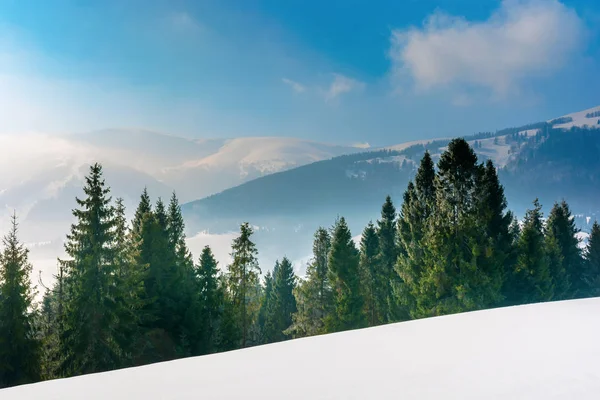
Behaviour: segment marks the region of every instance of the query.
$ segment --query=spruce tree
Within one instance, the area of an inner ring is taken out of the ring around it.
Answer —
[[[424,241],[425,234],[432,220],[436,204],[435,171],[433,162],[429,153],[425,152],[416,175],[415,183],[409,182],[407,189],[403,197],[403,202],[398,220],[398,228],[399,256],[395,268],[400,279],[395,283],[394,294],[401,309],[401,318],[406,319],[417,316],[417,298],[419,294],[421,276],[425,267],[424,263],[426,248]]]
[[[377,288],[375,295],[377,314],[382,324],[397,319],[397,314],[393,308],[394,300],[392,297],[392,283],[395,279],[396,275],[394,269],[398,256],[396,222],[396,210],[390,196],[387,196],[381,211],[381,218],[377,222],[378,246],[379,250],[378,259],[378,265],[376,271]]]
[[[152,212],[151,201],[146,188],[145,187],[140,197],[140,201],[136,210],[132,226],[132,233],[135,239],[139,239],[139,235],[141,234],[143,220],[146,216]]]
[[[294,272],[292,264],[288,258],[284,257],[275,270],[274,268],[272,298],[271,305],[273,310],[271,314],[273,319],[274,333],[271,341],[280,341],[290,338],[285,332],[292,324],[292,316],[297,310],[297,304],[294,296],[294,292],[296,285],[296,276]]]
[[[478,277],[482,280],[480,285],[484,290],[481,296],[486,299],[487,306],[494,306],[500,304],[504,300],[503,291],[504,283],[508,273],[513,269],[512,257],[514,241],[512,236],[510,227],[513,219],[512,213],[506,211],[507,204],[503,187],[500,183],[495,166],[491,160],[487,160],[485,167],[476,183],[476,205],[477,211],[474,229],[476,237],[476,266],[481,273]]]
[[[110,204],[109,191],[102,177],[102,167],[98,164],[93,164],[85,181],[84,191],[86,198],[76,199],[79,209],[72,210],[76,220],[67,236],[65,250],[70,259],[60,261],[66,277],[64,279],[65,294],[61,337],[62,375],[75,375],[104,371],[123,366],[125,357],[124,352],[125,344],[117,333],[120,327],[121,303],[117,301],[118,296],[115,278],[116,272],[114,249],[114,209]]]
[[[546,228],[546,235],[549,241],[554,243],[556,250],[562,261],[561,265],[557,269],[552,271],[555,290],[554,294],[556,299],[561,299],[578,297],[580,292],[585,290],[585,283],[583,277],[583,259],[577,236],[579,231],[576,227],[573,216],[566,202],[562,201],[561,203],[555,203],[548,217]]]
[[[367,318],[369,326],[375,326],[380,324],[384,321],[382,317],[378,312],[377,301],[376,296],[378,288],[377,273],[379,249],[379,243],[376,229],[372,222],[369,222],[362,235],[360,246],[360,269],[361,285],[365,308],[365,314]]]
[[[192,355],[193,349],[197,347],[201,338],[203,329],[198,316],[201,312],[200,295],[198,283],[196,279],[192,256],[186,244],[185,225],[177,196],[173,192],[167,211],[167,232],[170,250],[173,254],[174,264],[174,273],[176,274],[177,296],[176,313],[180,315],[179,342],[179,351],[181,355]]]
[[[258,316],[258,320],[261,330],[261,343],[270,343],[274,341],[275,331],[274,298],[274,280],[272,272],[268,271],[264,279],[264,286],[263,297],[261,300],[261,305]],[[274,269],[274,273],[279,269],[279,261],[276,261]]]
[[[233,303],[233,309],[239,320],[239,328],[241,332],[241,348],[246,347],[248,342],[248,331],[253,322],[253,315],[256,310],[256,302],[252,301],[252,294],[258,284],[258,276],[260,272],[257,259],[258,252],[255,245],[251,240],[252,230],[248,223],[243,223],[240,228],[240,236],[233,240],[231,257],[233,261],[228,267],[229,290]]]
[[[478,217],[477,199],[479,190],[478,184],[483,173],[483,167],[477,163],[477,157],[472,149],[464,139],[454,139],[449,143],[448,148],[441,156],[435,181],[436,207],[431,221],[428,225],[423,241],[424,246],[428,249],[424,261],[427,268],[422,273],[419,284],[419,296],[416,300],[416,316],[431,316],[485,308],[497,301],[497,293],[492,289],[497,286],[486,277],[484,272],[477,268],[477,259],[482,250],[482,227]]]
[[[554,296],[552,278],[550,271],[550,262],[544,237],[541,207],[537,198],[534,203],[534,208],[527,211],[518,241],[518,256],[516,264],[509,278],[510,283],[507,298],[509,304],[523,304],[551,300]]]
[[[33,305],[34,292],[30,282],[32,267],[28,260],[28,251],[18,238],[18,227],[16,215],[12,216],[10,232],[3,239],[4,248],[0,256],[0,388],[5,387],[35,382],[40,378],[40,344],[35,326]]]
[[[313,250],[313,257],[307,266],[305,279],[300,280],[294,292],[298,311],[292,315],[292,325],[286,330],[286,334],[296,337],[304,337],[325,333],[324,323],[333,310],[333,295],[328,272],[328,256],[331,246],[331,238],[327,229],[321,227],[314,233]]]
[[[143,279],[145,271],[136,261],[136,253],[132,241],[132,236],[127,223],[125,206],[122,198],[118,198],[115,203],[113,242],[113,252],[115,273],[114,277],[115,293],[115,302],[119,304],[119,331],[115,333],[120,336],[119,340],[123,343],[124,363],[131,365],[135,359],[142,333],[140,325],[142,321],[141,316],[143,293]]]
[[[583,281],[585,284],[585,288],[580,295],[590,297],[596,297],[600,296],[600,225],[596,220],[592,227],[592,228],[585,251],[585,259]]]
[[[351,233],[344,218],[342,217],[336,221],[333,231],[331,242],[331,248],[328,259],[328,265],[333,294],[335,308],[326,321],[326,328],[328,332],[335,332],[364,327],[366,323],[363,306],[364,302],[361,294],[359,268],[359,254],[352,239]]]
[[[218,269],[218,264],[209,246],[205,246],[202,251],[196,271],[199,288],[201,309],[200,318],[201,334],[196,351],[198,355],[214,353],[217,349],[218,336],[217,336],[222,314],[223,302],[223,291],[219,284]]]

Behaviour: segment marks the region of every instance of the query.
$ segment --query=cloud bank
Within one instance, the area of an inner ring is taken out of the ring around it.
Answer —
[[[492,95],[501,97],[518,92],[520,84],[527,78],[550,74],[562,68],[569,58],[581,48],[585,29],[583,22],[574,10],[555,0],[504,0],[498,9],[484,22],[473,22],[437,11],[428,17],[422,27],[392,31],[390,57],[392,61],[392,73],[397,85],[405,85],[411,80],[418,92],[440,87],[460,86],[488,90]]]

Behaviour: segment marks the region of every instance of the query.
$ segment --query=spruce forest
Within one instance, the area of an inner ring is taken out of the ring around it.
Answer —
[[[61,259],[53,288],[32,288],[27,248],[19,241],[18,218],[14,216],[0,254],[0,388],[225,351],[292,339],[415,319],[483,309],[547,301],[600,296],[600,224],[594,223],[586,248],[581,247],[573,217],[567,202],[556,202],[545,216],[541,205],[535,199],[523,219],[518,220],[510,211],[493,162],[480,163],[472,148],[464,139],[453,139],[436,166],[427,151],[397,208],[389,196],[382,201],[381,217],[365,226],[360,243],[355,244],[345,218],[339,215],[332,226],[319,228],[314,234],[313,255],[303,278],[296,277],[291,261],[284,256],[273,266],[259,266],[250,223],[241,224],[239,235],[231,245],[231,264],[220,267],[208,245],[195,260],[187,247],[182,213],[175,193],[167,202],[152,199],[144,190],[132,221],[128,221],[122,199],[113,198],[100,164],[91,166],[80,198],[75,199],[73,212],[74,222],[66,236],[66,259]],[[37,303],[35,290],[44,289],[42,300]]]

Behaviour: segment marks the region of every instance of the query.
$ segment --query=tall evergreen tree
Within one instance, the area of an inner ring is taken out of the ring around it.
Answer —
[[[552,271],[554,286],[554,298],[559,299],[578,297],[580,292],[585,290],[585,283],[583,277],[583,259],[577,236],[578,231],[573,216],[566,202],[562,201],[561,203],[555,203],[548,217],[546,228],[546,232],[549,242],[553,242],[556,247],[557,255],[559,255],[562,262]]]
[[[501,299],[502,274],[497,273],[500,268],[498,263],[491,262],[488,258],[491,248],[486,226],[481,217],[480,197],[482,192],[488,192],[484,186],[486,172],[484,166],[478,163],[474,151],[464,139],[454,139],[449,143],[448,148],[441,156],[435,181],[436,204],[433,219],[428,226],[423,242],[427,250],[425,263],[429,266],[423,273],[419,286],[419,297],[417,301],[418,316],[436,315],[485,308],[498,304]]]
[[[485,167],[476,183],[476,203],[477,211],[474,231],[476,235],[477,250],[475,263],[477,267],[482,273],[481,277],[483,281],[480,285],[487,290],[483,296],[488,299],[487,306],[493,306],[499,304],[504,300],[503,288],[507,275],[513,268],[514,239],[510,229],[513,218],[512,213],[506,211],[507,204],[503,187],[500,183],[495,166],[491,160],[487,160]]]
[[[119,341],[123,343],[123,362],[127,365],[131,365],[134,361],[142,332],[140,327],[143,292],[143,279],[145,271],[136,261],[136,250],[132,242],[132,236],[127,223],[125,206],[122,198],[117,198],[115,205],[113,240],[113,255],[115,295],[115,301],[119,306],[120,313],[118,316],[120,329],[115,334],[120,336]]]
[[[544,237],[541,207],[537,198],[534,203],[534,208],[526,212],[525,218],[518,242],[519,255],[514,269],[509,277],[510,283],[507,295],[509,304],[523,304],[550,300],[554,297],[553,290],[552,277],[550,271],[550,262]]]
[[[135,239],[139,239],[138,237],[141,233],[143,220],[147,214],[152,213],[151,201],[146,188],[144,188],[140,200],[139,204],[136,210],[132,226],[132,233]]]
[[[179,344],[181,355],[191,355],[194,348],[198,346],[201,339],[203,329],[197,316],[201,313],[200,295],[198,283],[195,277],[195,273],[192,256],[186,244],[185,225],[178,199],[175,193],[173,193],[168,206],[167,215],[167,233],[169,241],[170,250],[173,254],[174,262],[174,267],[177,278],[178,296],[176,300],[177,313],[180,315],[180,341],[184,341]],[[187,345],[183,342],[189,342]]]
[[[248,339],[248,331],[253,322],[253,316],[256,307],[256,303],[251,302],[253,289],[258,285],[258,276],[260,272],[257,259],[258,252],[255,245],[251,240],[252,230],[248,223],[243,223],[240,228],[240,236],[233,241],[231,254],[233,261],[228,267],[229,289],[232,297],[235,313],[239,316],[239,320],[241,335],[241,348],[246,347]]]
[[[414,183],[410,181],[403,198],[403,202],[398,220],[398,228],[399,256],[395,268],[396,272],[400,278],[395,285],[394,292],[397,301],[401,306],[402,319],[417,316],[416,300],[418,295],[421,276],[424,270],[425,248],[424,238],[428,225],[431,221],[436,205],[435,173],[434,164],[428,151],[422,158]]]
[[[218,334],[219,326],[221,322],[222,310],[224,301],[223,296],[223,289],[219,286],[218,268],[218,264],[209,246],[205,246],[202,251],[196,271],[199,286],[201,310],[200,320],[202,329],[200,339],[197,347],[196,354],[207,354],[215,352],[217,348]]]
[[[596,220],[592,227],[592,228],[585,251],[585,271],[583,275],[583,281],[585,284],[585,290],[582,291],[581,295],[588,297],[596,297],[600,296],[600,225]]]
[[[61,261],[65,274],[65,291],[63,329],[61,337],[61,353],[63,357],[61,368],[63,375],[75,375],[109,370],[122,366],[124,357],[123,350],[125,344],[120,341],[118,335],[121,311],[116,292],[113,237],[115,224],[113,208],[110,204],[109,189],[105,185],[102,175],[102,167],[95,163],[91,168],[84,187],[85,199],[75,199],[80,208],[73,211],[76,221],[67,237],[65,250],[70,259]]]
[[[352,239],[351,233],[344,218],[340,217],[336,222],[333,231],[328,261],[328,265],[333,292],[335,310],[326,321],[326,328],[328,332],[335,332],[364,327],[366,323],[363,306],[363,299],[361,294],[359,268],[359,254]]]
[[[266,344],[273,342],[276,333],[275,328],[274,301],[274,278],[272,272],[268,271],[264,279],[264,288],[263,297],[261,302],[261,306],[258,317],[258,321],[261,329],[261,342]],[[274,274],[279,268],[279,261],[276,261],[274,269]]]
[[[313,256],[306,269],[306,278],[299,282],[294,292],[297,304],[298,311],[292,315],[292,325],[285,333],[294,337],[303,337],[317,335],[325,332],[324,322],[333,311],[333,295],[328,272],[328,256],[331,246],[331,238],[327,229],[321,227],[314,233],[313,250]]]
[[[377,273],[379,249],[379,243],[376,229],[371,221],[363,231],[360,246],[360,266],[361,285],[365,306],[365,314],[367,318],[369,326],[375,326],[381,324],[384,320],[379,313],[376,296],[378,288]]]
[[[40,344],[34,322],[33,303],[34,293],[30,283],[30,276],[32,267],[28,260],[28,251],[18,239],[18,227],[16,215],[13,215],[12,220],[11,230],[3,239],[4,248],[0,256],[0,388],[5,387],[35,382],[40,378]]]
[[[292,316],[297,310],[297,304],[294,296],[294,292],[296,285],[296,276],[294,272],[292,264],[288,258],[284,257],[275,270],[274,268],[273,282],[272,299],[274,335],[271,341],[280,341],[290,338],[284,331],[292,325]]]
[[[390,196],[387,196],[381,211],[381,217],[377,222],[378,246],[379,250],[378,259],[378,265],[376,271],[377,288],[375,295],[377,314],[383,323],[397,319],[395,309],[393,308],[394,300],[392,296],[392,283],[396,277],[394,269],[398,256],[396,222],[396,210]]]

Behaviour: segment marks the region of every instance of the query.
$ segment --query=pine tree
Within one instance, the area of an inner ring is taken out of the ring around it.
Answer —
[[[142,334],[140,325],[142,321],[140,312],[143,306],[143,278],[146,271],[136,261],[136,252],[131,240],[132,236],[127,223],[125,206],[122,198],[118,198],[115,203],[113,242],[113,252],[115,273],[114,277],[115,293],[115,302],[120,305],[119,325],[120,329],[116,334],[120,336],[119,341],[123,343],[124,363],[131,365],[134,361],[137,351],[136,347],[139,343]]]
[[[381,219],[377,221],[377,229],[379,248],[378,263],[378,267],[376,271],[377,289],[375,294],[377,313],[380,316],[382,324],[397,318],[395,310],[391,307],[394,303],[392,296],[392,283],[395,278],[394,266],[397,260],[398,252],[396,234],[396,210],[390,196],[387,196],[381,211]]]
[[[218,329],[221,322],[223,303],[223,291],[219,284],[218,269],[218,264],[209,246],[205,246],[201,254],[196,272],[199,286],[201,310],[201,314],[200,321],[202,329],[196,352],[198,355],[214,353],[217,349]]]
[[[271,302],[273,310],[272,315],[274,330],[272,341],[280,341],[288,339],[290,336],[284,333],[292,324],[292,316],[297,310],[297,304],[294,296],[294,292],[296,285],[296,277],[290,260],[285,256],[275,270],[274,268],[273,283],[273,290],[272,292],[273,298]]]
[[[138,207],[136,211],[132,226],[132,232],[134,239],[139,239],[139,235],[141,234],[143,220],[146,216],[152,212],[151,205],[151,201],[146,188],[144,188],[140,200]]]
[[[286,334],[296,338],[317,335],[325,332],[324,322],[333,310],[333,295],[328,272],[328,256],[331,246],[331,238],[327,229],[321,227],[314,233],[313,250],[313,256],[307,267],[305,279],[299,281],[294,292],[298,311],[292,315],[292,325],[286,330]]]
[[[0,256],[0,388],[5,387],[35,382],[40,378],[40,344],[37,334],[34,319],[33,304],[34,292],[30,284],[30,276],[32,267],[28,260],[28,250],[18,239],[18,227],[16,215],[13,215],[12,220],[11,230],[3,239],[4,248]]]
[[[113,238],[115,222],[113,208],[110,204],[109,189],[105,185],[102,175],[102,167],[95,163],[91,168],[83,190],[86,196],[83,200],[76,198],[79,208],[72,211],[77,220],[72,226],[65,245],[65,250],[70,259],[60,261],[65,274],[64,282],[65,292],[61,339],[61,353],[63,357],[61,369],[63,375],[75,375],[109,370],[122,366],[125,358],[123,351],[125,345],[116,333],[119,329],[119,317],[122,313],[117,297],[115,278],[116,271]]]
[[[496,169],[492,161],[488,159],[476,185],[476,203],[477,211],[474,231],[476,235],[476,266],[481,273],[479,277],[480,281],[479,285],[483,290],[482,295],[486,300],[488,306],[494,306],[500,304],[504,300],[503,288],[506,277],[513,267],[512,258],[514,241],[512,236],[510,227],[513,219],[512,213],[506,211],[507,204],[503,187],[499,181]]]
[[[555,299],[561,299],[578,297],[580,292],[585,290],[585,283],[583,277],[583,260],[577,236],[579,231],[576,227],[574,219],[566,202],[562,201],[561,203],[555,203],[548,217],[546,228],[546,232],[549,242],[553,242],[556,247],[556,251],[562,262],[552,271]]]
[[[167,232],[170,250],[174,260],[174,272],[176,276],[177,297],[176,312],[179,316],[179,333],[180,337],[179,352],[183,355],[191,355],[194,348],[198,347],[202,334],[202,328],[198,316],[201,312],[200,289],[196,280],[192,256],[186,244],[185,225],[177,196],[173,192],[167,211]],[[184,342],[188,342],[187,346]]]
[[[363,299],[361,294],[359,270],[359,255],[352,238],[351,233],[344,218],[342,217],[336,221],[331,241],[331,249],[329,253],[328,263],[331,285],[332,285],[335,310],[326,321],[326,328],[328,332],[335,332],[364,327],[367,323],[363,310]]]
[[[240,329],[241,333],[241,348],[246,347],[248,340],[248,331],[253,322],[253,314],[257,305],[251,302],[253,289],[258,285],[258,276],[260,272],[257,259],[258,252],[255,245],[251,240],[252,230],[248,223],[243,223],[240,228],[240,236],[233,241],[231,254],[233,261],[228,267],[229,289],[232,298],[234,311],[239,318]]]
[[[360,247],[360,270],[362,294],[365,301],[365,314],[367,318],[369,326],[375,326],[383,323],[383,318],[378,313],[376,294],[378,289],[377,273],[379,249],[379,243],[376,229],[372,222],[369,222],[362,235]]]
[[[600,224],[596,221],[595,221],[592,228],[585,251],[585,271],[583,275],[583,281],[585,284],[585,289],[581,294],[582,296],[591,297],[596,297],[600,296]]]
[[[553,292],[552,277],[550,273],[550,262],[544,237],[541,207],[537,198],[534,203],[534,208],[527,211],[517,244],[519,252],[517,262],[509,278],[510,283],[507,295],[509,304],[523,304],[542,301],[547,301],[553,299]]]
[[[477,157],[472,149],[464,139],[453,139],[448,146],[448,150],[443,153],[438,164],[438,173],[435,180],[436,206],[432,219],[428,226],[422,243],[427,250],[424,261],[428,268],[422,272],[419,284],[419,295],[416,301],[417,316],[431,316],[485,308],[497,301],[497,294],[493,289],[494,285],[477,266],[477,261],[482,250],[481,235],[482,227],[478,217],[477,200],[483,167],[477,163]]]
[[[424,263],[426,247],[424,241],[424,237],[433,216],[436,204],[435,171],[433,162],[429,153],[425,152],[416,175],[415,184],[410,181],[403,198],[403,202],[398,220],[398,228],[399,256],[395,266],[395,270],[400,279],[395,283],[394,294],[401,307],[401,318],[406,319],[417,316],[417,298],[419,294],[421,277],[425,267]]]
[[[261,306],[258,317],[258,321],[261,329],[261,342],[266,344],[274,341],[275,331],[274,299],[274,280],[272,272],[268,271],[264,279],[264,286],[263,297],[261,302]],[[279,262],[277,260],[273,271],[276,272],[279,267]]]

